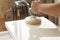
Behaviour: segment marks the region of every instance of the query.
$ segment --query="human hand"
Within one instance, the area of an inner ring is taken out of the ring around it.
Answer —
[[[41,1],[32,1],[31,7],[31,11],[34,13],[38,13],[37,14],[41,12],[43,12],[51,8],[48,7],[51,7],[52,4],[44,4],[39,2]]]
[[[35,14],[40,14],[40,12],[41,12],[48,15],[53,16],[60,17],[60,13],[59,15],[60,11],[60,3],[55,3],[51,4],[53,3],[49,4],[45,4],[41,3],[38,1],[36,2],[32,2],[31,11]]]
[[[39,2],[37,1],[32,1],[31,7],[31,11],[34,13],[38,13],[39,10],[38,9]]]

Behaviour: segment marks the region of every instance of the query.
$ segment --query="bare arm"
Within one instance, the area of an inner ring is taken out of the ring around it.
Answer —
[[[51,16],[60,17],[60,3],[48,4],[42,4],[38,2],[32,2],[32,7],[31,5],[32,11],[33,12],[36,14],[40,14],[38,13],[42,12]]]

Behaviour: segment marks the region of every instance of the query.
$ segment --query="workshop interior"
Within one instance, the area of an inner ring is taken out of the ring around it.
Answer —
[[[42,13],[38,14],[33,14],[35,13],[31,11],[31,7],[32,1],[40,1],[38,0],[0,0],[0,40],[60,40],[60,18],[52,16]],[[60,0],[39,0],[43,3],[41,4],[48,4],[59,3],[60,1]]]

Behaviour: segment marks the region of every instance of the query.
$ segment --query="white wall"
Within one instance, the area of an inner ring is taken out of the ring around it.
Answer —
[[[60,0],[55,0],[56,3],[60,2]]]

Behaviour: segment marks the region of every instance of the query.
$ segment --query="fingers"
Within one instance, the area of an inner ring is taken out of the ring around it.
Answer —
[[[34,13],[39,13],[39,8],[40,10],[39,6],[41,2],[42,4],[42,0],[37,0],[39,1],[32,1],[31,6],[31,11]]]
[[[32,1],[31,7],[31,11],[35,13],[39,12],[38,11],[38,8],[39,2]]]

